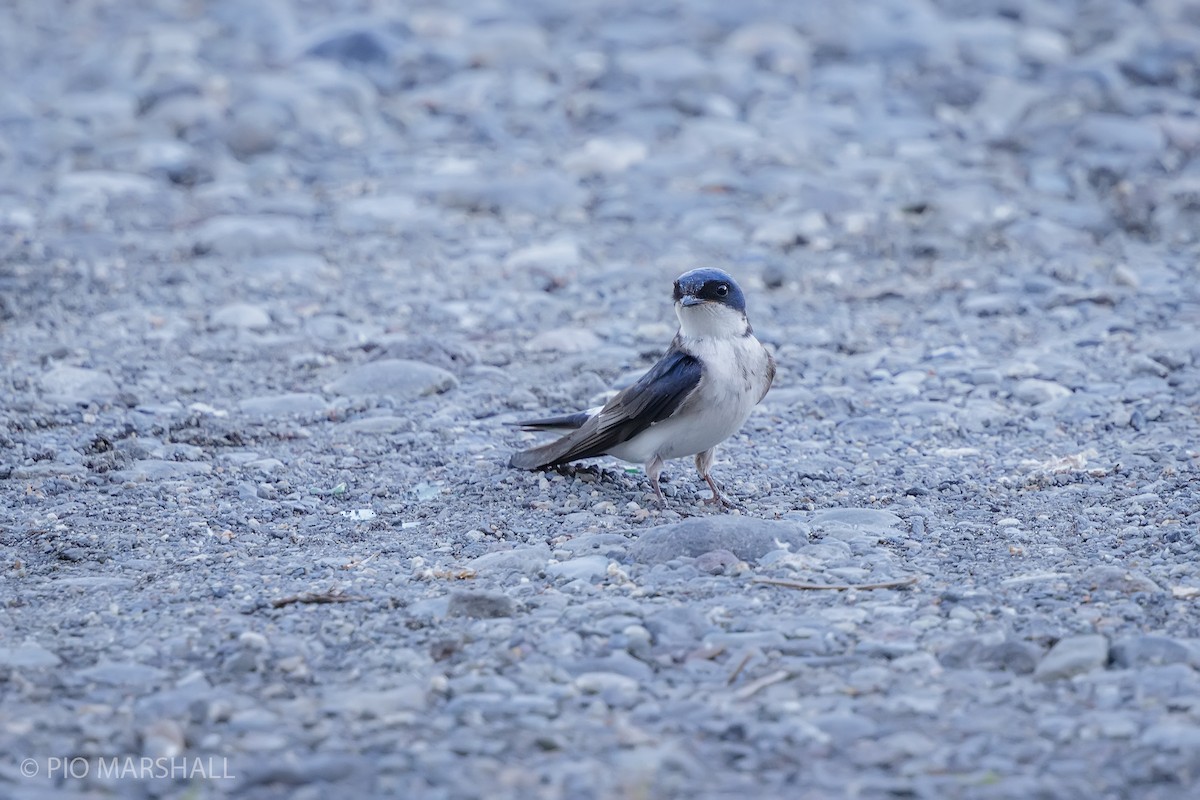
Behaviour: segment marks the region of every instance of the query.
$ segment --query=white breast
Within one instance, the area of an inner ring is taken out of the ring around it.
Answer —
[[[687,341],[687,349],[700,359],[704,367],[701,381],[687,402],[672,416],[652,426],[626,442],[611,449],[610,454],[620,459],[637,463],[646,463],[656,455],[665,460],[694,455],[711,449],[738,431],[768,387],[768,355],[757,339],[750,335],[744,336],[692,339]]]

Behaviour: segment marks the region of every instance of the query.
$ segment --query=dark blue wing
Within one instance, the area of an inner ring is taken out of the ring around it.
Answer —
[[[602,410],[576,431],[554,442],[515,454],[510,462],[514,467],[530,469],[557,465],[605,454],[613,447],[632,438],[654,424],[674,414],[700,382],[703,370],[700,361],[673,345],[671,349],[638,381],[612,398]]]

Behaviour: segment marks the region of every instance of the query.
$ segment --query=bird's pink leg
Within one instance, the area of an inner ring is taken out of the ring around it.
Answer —
[[[659,478],[665,462],[656,454],[644,467],[646,473],[650,480],[651,485],[658,501],[661,506],[665,506],[665,499],[662,493],[660,485]]]
[[[695,464],[700,475],[706,482],[712,491],[712,497],[704,499],[705,503],[712,504],[722,508],[727,508],[731,505],[721,494],[709,471],[714,459],[715,447],[695,455]]]

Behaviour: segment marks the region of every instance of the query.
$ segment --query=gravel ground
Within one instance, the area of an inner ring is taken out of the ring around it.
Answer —
[[[1181,798],[1200,787],[1200,496],[1197,459],[1200,397],[1200,11],[1188,0],[868,0],[853,3],[468,1],[408,8],[360,0],[133,0],[120,4],[22,0],[0,6],[0,496],[0,796],[17,799],[76,797],[742,798]],[[744,284],[755,329],[780,362],[776,385],[713,470],[740,508],[716,514],[689,462],[669,464],[666,509],[652,503],[645,477],[609,460],[549,474],[506,469],[508,454],[536,440],[505,425],[528,414],[580,409],[651,365],[674,333],[669,282],[684,269],[724,267]],[[105,759],[206,759],[203,775],[105,774]],[[767,580],[893,588],[796,590]]]

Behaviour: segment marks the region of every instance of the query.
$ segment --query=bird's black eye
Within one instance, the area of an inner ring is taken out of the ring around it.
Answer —
[[[729,292],[729,288],[727,284],[721,283],[716,288],[716,294],[720,297],[726,297]]]

